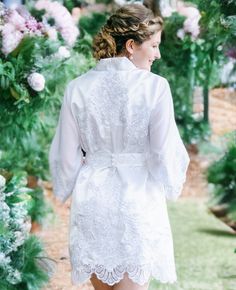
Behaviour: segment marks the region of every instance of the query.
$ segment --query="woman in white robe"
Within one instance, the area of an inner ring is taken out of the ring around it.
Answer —
[[[63,203],[71,195],[70,239],[69,244],[73,283],[79,285],[90,279],[96,290],[104,289],[127,290],[147,289],[151,276],[162,283],[173,283],[177,280],[174,257],[173,242],[165,199],[176,200],[181,193],[189,161],[189,157],[180,136],[175,121],[172,97],[167,80],[150,72],[151,63],[160,57],[159,47],[161,35],[162,22],[160,18],[154,16],[150,10],[139,4],[131,4],[122,7],[111,16],[94,41],[94,55],[99,60],[96,67],[69,83],[66,89],[56,132],[50,150],[50,166],[53,182],[54,193]],[[86,152],[85,159],[81,149]]]

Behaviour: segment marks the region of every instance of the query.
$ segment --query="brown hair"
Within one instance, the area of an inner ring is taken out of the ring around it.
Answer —
[[[162,28],[163,22],[161,18],[157,16],[155,16],[151,10],[140,4],[129,4],[121,7],[108,19],[106,24],[102,27],[101,31],[95,36],[93,43],[93,53],[94,57],[98,60],[104,58],[113,57],[118,55],[123,52],[125,48],[125,44],[128,39],[133,39],[136,43],[141,44],[156,32],[160,31]]]

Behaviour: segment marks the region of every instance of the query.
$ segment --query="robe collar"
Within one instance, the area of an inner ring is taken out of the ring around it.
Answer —
[[[97,70],[102,71],[106,70],[117,71],[115,70],[127,71],[137,69],[137,68],[128,58],[124,56],[125,57],[116,57],[106,58],[99,60],[99,61],[94,69]]]

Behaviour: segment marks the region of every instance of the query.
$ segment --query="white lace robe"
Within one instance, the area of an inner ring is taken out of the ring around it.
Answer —
[[[168,82],[163,78],[148,71],[139,69],[125,57],[101,59],[95,68],[69,83],[66,90],[61,110],[58,126],[50,150],[50,164],[55,195],[64,202],[72,193],[70,229],[70,253],[72,269],[72,280],[76,285],[85,282],[94,273],[105,283],[113,285],[121,280],[126,271],[130,278],[141,285],[152,277],[162,282],[173,283],[177,280],[175,266],[172,235],[166,205],[166,199],[176,200],[181,193],[189,161],[189,157],[181,139],[175,122],[172,98]],[[87,153],[84,161],[81,148]]]

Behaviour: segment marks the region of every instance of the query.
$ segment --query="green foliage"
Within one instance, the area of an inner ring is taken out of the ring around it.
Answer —
[[[33,71],[40,72],[47,63],[44,59],[48,60],[49,56],[53,54],[58,50],[59,46],[59,42],[54,42],[44,37],[25,37],[20,43],[16,49],[4,59],[1,60],[0,64],[0,68],[1,86],[2,92],[1,97],[4,101],[4,107],[10,111],[15,110],[14,106],[20,109],[28,104],[28,103],[33,102],[36,108],[41,102],[40,98],[44,98],[44,94],[33,91],[30,87],[27,81],[27,76]],[[60,60],[54,58],[54,65],[61,62]]]
[[[212,165],[208,168],[207,175],[208,182],[213,185],[211,192],[211,197],[208,203],[211,206],[219,205],[223,207],[225,212],[224,220],[232,224],[236,221],[236,152],[235,135],[235,131],[233,137],[230,141],[227,149],[223,156],[218,160],[212,163]]]
[[[60,40],[53,41],[44,36],[24,37],[16,49],[11,53],[6,56],[1,53],[0,66],[0,100],[0,135],[5,137],[0,139],[0,152],[1,156],[0,167],[11,172],[24,171],[29,175],[33,175],[47,180],[49,176],[48,169],[48,150],[54,133],[65,88],[68,82],[89,69],[94,66],[95,62],[91,53],[91,38],[86,32],[80,38],[74,50],[70,50],[71,57],[67,58],[59,57],[58,50],[62,43]],[[30,73],[35,71],[41,73],[44,77],[46,81],[44,90],[39,92],[32,89],[28,83],[27,78]],[[43,205],[39,207],[39,198],[35,207],[37,211],[36,215],[39,216],[39,209],[43,209]],[[29,3],[32,9],[34,3]]]
[[[234,36],[234,26],[236,22],[232,17],[229,19],[227,15],[223,13],[221,1],[211,0],[212,1],[196,0],[191,1],[196,4],[201,13],[200,26],[200,35],[197,40],[192,39],[190,35],[186,34],[183,39],[178,38],[177,33],[179,29],[183,28],[185,18],[177,13],[174,13],[169,17],[165,19],[162,43],[160,47],[162,58],[158,63],[154,63],[152,71],[166,77],[170,83],[173,95],[175,109],[176,119],[180,127],[181,133],[186,143],[196,143],[209,137],[210,129],[208,122],[208,93],[209,89],[220,84],[220,67],[226,61],[226,57],[224,53],[226,47],[231,43]],[[201,86],[204,90],[204,119],[196,119],[193,114],[193,94],[195,86]],[[226,2],[233,6],[232,1],[228,0]]]
[[[5,150],[2,150],[1,154],[0,167],[6,170],[11,171],[13,170],[13,163],[16,170],[25,171],[30,175],[37,176],[47,181],[49,175],[48,170],[48,160],[49,142],[52,137],[52,131],[50,135],[50,130],[47,131],[42,133],[38,135],[34,134],[33,133],[26,137],[22,137],[21,146],[17,143],[14,147],[14,142],[11,147],[5,145]],[[2,143],[2,148],[4,145]]]
[[[95,12],[93,13],[92,13],[88,16],[82,16],[80,19],[79,23],[79,27],[83,29],[92,36],[92,37],[96,35],[100,29],[106,22],[108,18],[109,14],[107,13],[103,13]]]
[[[42,225],[45,219],[49,213],[52,213],[52,208],[46,201],[44,197],[43,190],[42,188],[38,186],[31,191],[30,190],[29,194],[32,199],[31,206],[29,210],[29,216],[31,217],[31,221]]]
[[[212,195],[213,202],[217,204],[221,204],[225,203],[229,204],[229,211],[236,212],[236,154],[236,144],[230,144],[228,148],[223,157],[213,163],[208,169],[207,174],[207,178],[208,182],[214,185],[213,196]]]
[[[95,2],[99,4],[101,3],[104,4],[108,5],[112,3],[112,0],[96,0]]]
[[[11,143],[16,140],[20,140],[22,136],[30,132],[34,129],[39,129],[41,126],[40,122],[37,122],[38,118],[38,111],[44,106],[45,102],[46,93],[50,91],[48,87],[42,92],[33,91],[30,87],[27,81],[27,77],[33,69],[41,72],[44,70],[51,68],[52,70],[59,66],[61,59],[60,61],[56,59],[50,61],[50,55],[54,54],[58,47],[58,43],[54,43],[43,37],[26,37],[13,52],[0,62],[0,78],[4,80],[1,86],[0,119],[0,134],[5,137],[5,144]]]
[[[71,12],[73,11],[71,10],[75,7],[82,7],[87,6],[87,2],[84,0],[64,0],[63,3],[64,6]]]
[[[209,125],[200,119],[196,120],[193,115],[192,108],[192,99],[195,81],[195,74],[196,58],[193,52],[195,48],[196,44],[191,40],[190,36],[185,36],[184,41],[177,37],[177,31],[182,28],[185,18],[177,13],[173,13],[171,17],[168,17],[165,21],[162,43],[160,47],[162,57],[159,61],[154,63],[152,67],[152,71],[166,77],[170,84],[173,96],[175,111],[175,117],[179,127],[181,135],[186,143],[198,143],[200,140],[205,139],[209,136],[210,130]]]
[[[201,120],[196,120],[189,114],[188,113],[184,114],[182,112],[181,118],[178,119],[178,116],[176,116],[176,120],[179,126],[180,133],[184,141],[188,144],[196,144],[200,141],[204,140],[208,140],[210,137],[211,133],[210,129],[209,124],[200,119]],[[179,114],[177,109],[175,113]]]
[[[41,259],[45,259],[45,255],[43,252],[43,247],[41,243],[36,236],[30,236],[19,250],[17,253],[17,259],[15,256],[14,258],[17,264],[13,266],[18,268],[22,274],[22,283],[18,284],[16,289],[36,290],[42,288],[48,280],[48,276],[46,272],[40,266],[38,261]]]
[[[0,290],[38,290],[45,286],[49,279],[47,272],[40,265],[39,261],[42,259],[46,260],[42,244],[40,242],[36,236],[30,236],[21,247],[16,252],[12,252],[10,256],[12,263],[13,268],[18,270],[21,274],[22,280],[20,283],[13,285],[6,280],[4,276],[4,269],[0,268]]]
[[[57,122],[60,107],[66,84],[72,79],[85,72],[95,64],[95,62],[92,56],[86,56],[77,52],[73,52],[71,57],[56,66],[50,66],[50,59],[47,59],[48,65],[43,67],[41,71],[47,81],[47,87],[43,93],[43,97],[35,97],[27,104],[19,108],[13,104],[7,106],[5,100],[0,105],[0,134],[5,137],[0,140],[0,148],[3,152],[2,159],[0,163],[1,167],[5,168],[12,171],[14,163],[14,168],[18,168],[26,171],[30,174],[36,175],[47,180],[48,174],[48,165],[47,158],[49,146],[53,135],[55,126]]]
[[[37,222],[38,224],[42,224],[48,214],[52,212],[52,208],[46,201],[44,197],[43,189],[37,185],[33,188],[26,187],[28,184],[28,176],[26,172],[22,171],[17,171],[8,173],[9,181],[5,190],[6,193],[11,192],[13,193],[8,197],[6,199],[9,205],[13,206],[15,204],[21,202],[27,204],[27,210],[32,222]],[[0,166],[0,172],[6,176]]]
[[[86,32],[86,30],[81,29],[80,32],[81,32],[81,36],[77,42],[74,48],[75,50],[80,52],[81,53],[86,56],[88,56],[88,59],[92,57],[92,43],[93,39],[91,35],[90,34]]]
[[[43,248],[37,237],[32,236],[29,234],[30,228],[29,211],[32,207],[32,196],[35,191],[27,187],[27,181],[25,172],[20,174],[6,174],[7,179],[0,175],[0,205],[1,209],[0,214],[0,254],[1,258],[0,263],[0,289],[29,290],[35,290],[40,289],[49,280],[49,274],[47,271],[48,260],[45,256]],[[1,174],[4,172],[1,169]]]

